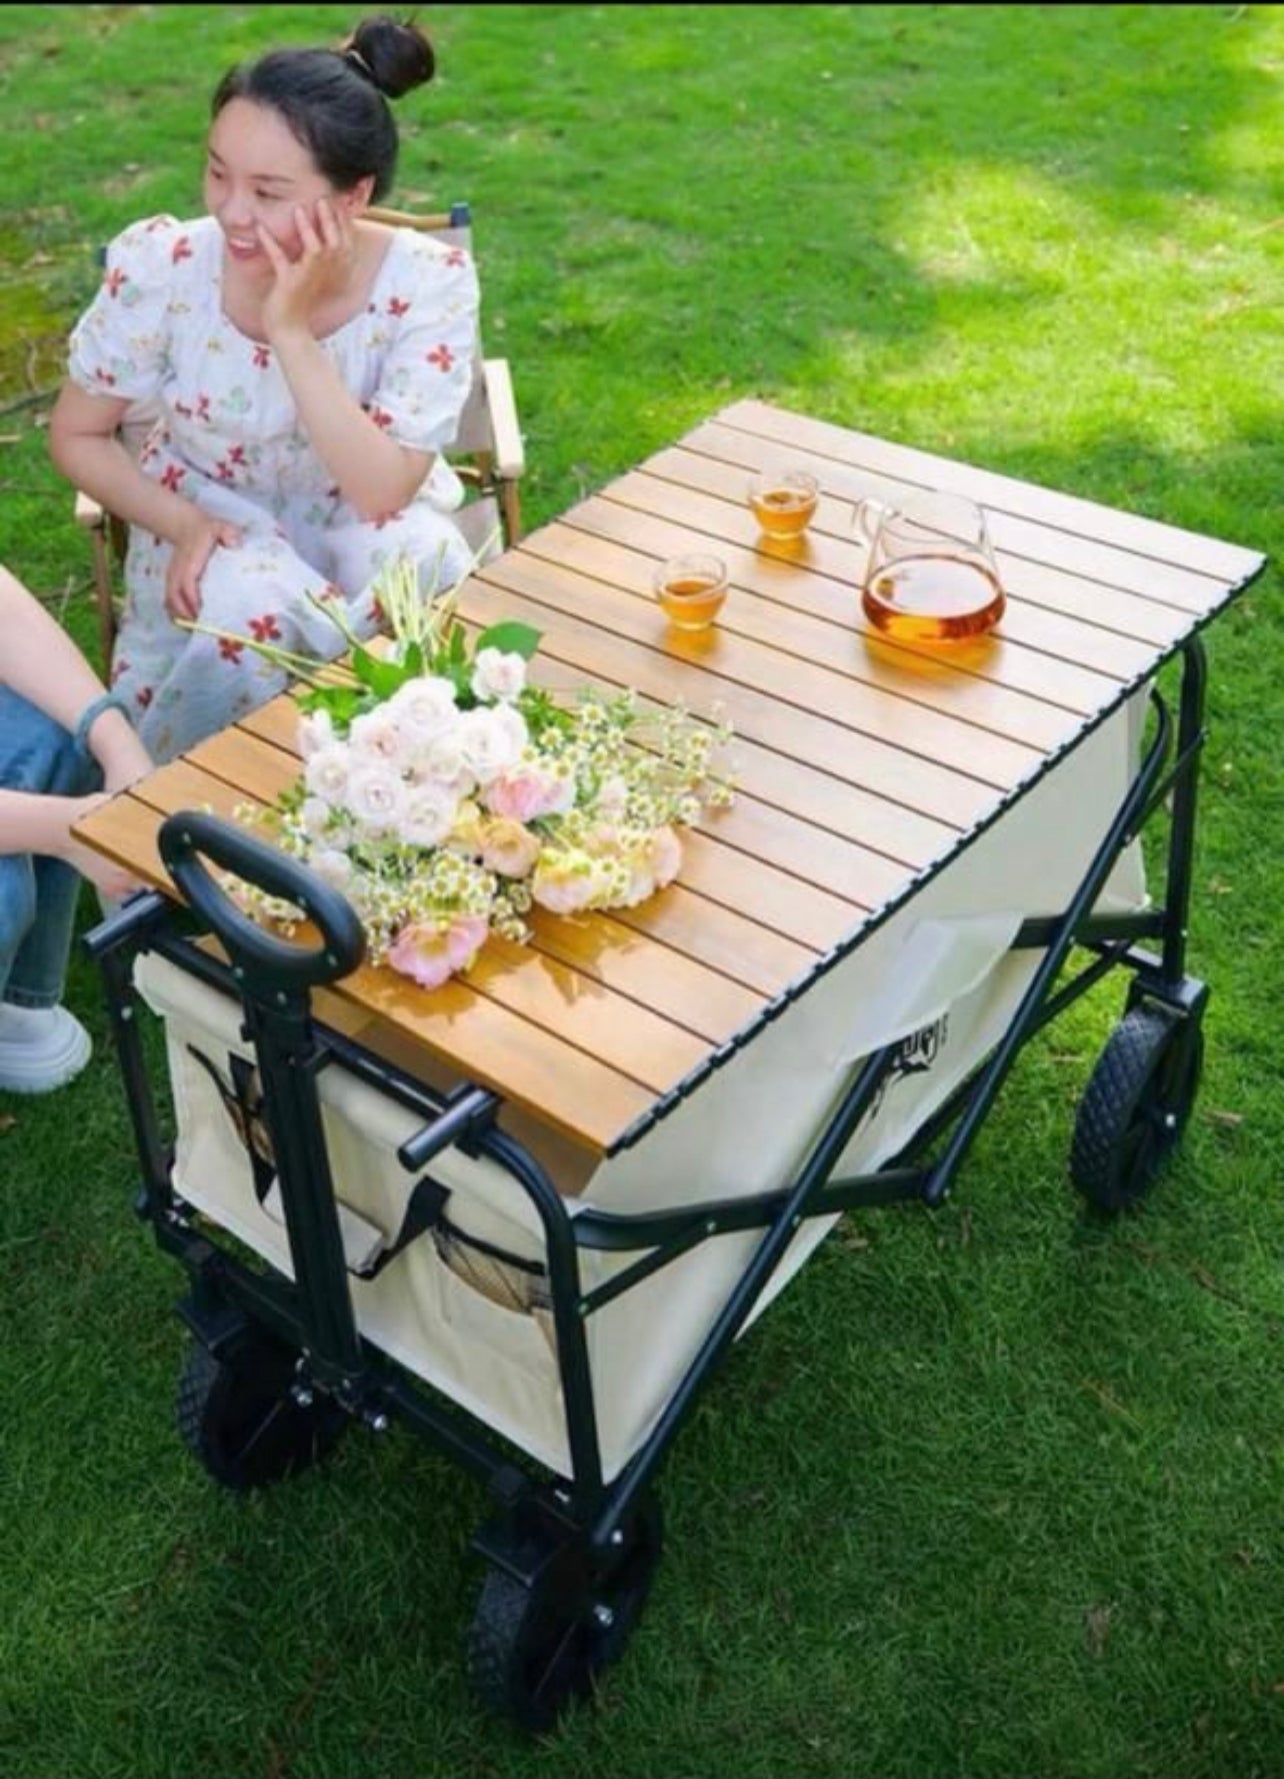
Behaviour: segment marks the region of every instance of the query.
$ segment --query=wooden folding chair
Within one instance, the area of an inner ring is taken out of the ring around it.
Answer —
[[[490,537],[498,536],[500,549],[514,545],[521,537],[520,481],[525,469],[524,450],[507,359],[485,357],[479,330],[474,377],[455,440],[445,453],[466,487],[465,505],[455,516],[471,548],[479,551]],[[128,540],[128,525],[80,490],[75,499],[75,519],[90,536],[104,672],[109,671],[118,622],[118,579]],[[456,202],[449,211],[422,214],[374,206],[367,213],[372,220],[431,233],[446,242],[473,251],[470,206]],[[135,457],[141,451],[156,416],[151,404],[140,404],[128,411],[121,429],[122,441]]]

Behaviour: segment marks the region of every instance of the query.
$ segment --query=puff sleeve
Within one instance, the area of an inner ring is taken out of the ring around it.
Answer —
[[[413,236],[405,274],[397,279],[387,301],[388,315],[395,327],[370,406],[375,419],[399,442],[414,449],[439,453],[453,442],[471,385],[478,346],[479,287],[473,260],[464,249]]]
[[[175,270],[189,254],[185,226],[171,216],[161,215],[132,224],[109,244],[103,280],[97,295],[72,330],[67,368],[72,381],[88,393],[132,400],[148,399],[158,394],[170,365],[171,309]]]

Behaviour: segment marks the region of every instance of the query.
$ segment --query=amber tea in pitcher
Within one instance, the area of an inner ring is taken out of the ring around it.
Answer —
[[[894,640],[918,643],[963,641],[987,634],[1001,618],[1006,602],[990,543],[984,511],[970,501],[950,495],[913,492],[894,507],[867,498],[856,509],[857,526],[870,541],[870,556],[862,588],[862,609],[876,629]]]
[[[863,608],[873,624],[889,637],[908,642],[965,640],[989,632],[1003,612],[1006,599],[996,577],[974,561],[943,556],[907,557],[898,559],[876,572],[867,582],[862,595]]]

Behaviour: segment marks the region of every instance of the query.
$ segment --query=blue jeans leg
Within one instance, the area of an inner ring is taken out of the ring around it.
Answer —
[[[71,865],[42,855],[0,854],[0,998],[31,1009],[56,1005],[62,996],[81,880]],[[0,686],[0,787],[38,794],[81,796],[98,787],[101,776],[94,760],[78,751],[70,735],[43,712],[9,688]]]

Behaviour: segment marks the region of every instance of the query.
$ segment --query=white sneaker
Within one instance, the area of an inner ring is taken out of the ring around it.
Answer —
[[[84,1068],[91,1056],[92,1046],[88,1033],[77,1019],[62,1007],[31,1009],[0,1001],[0,1091],[34,1094],[47,1093],[67,1083]]]

